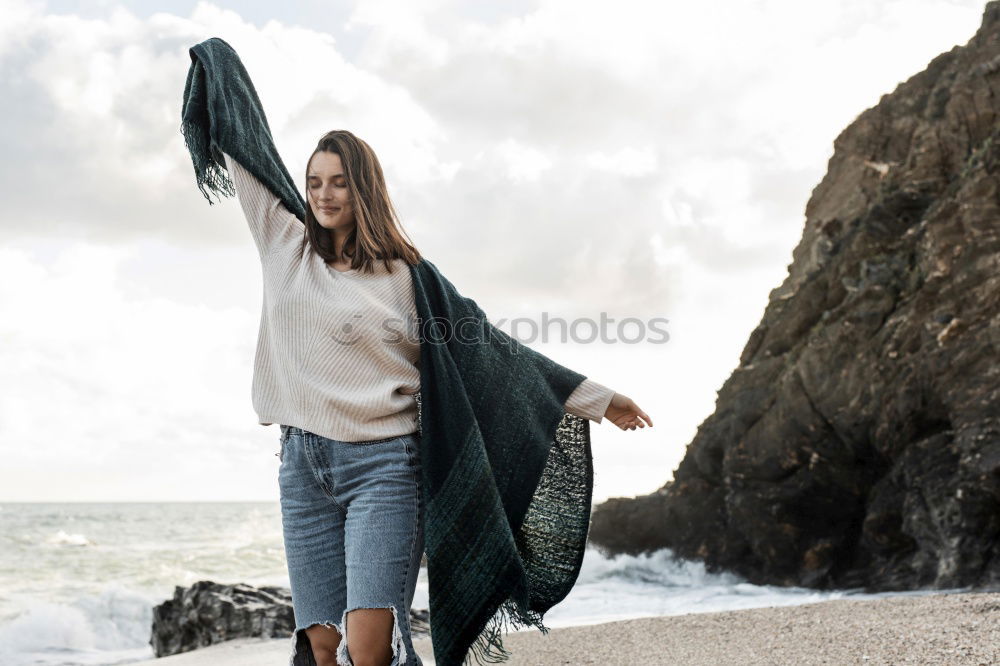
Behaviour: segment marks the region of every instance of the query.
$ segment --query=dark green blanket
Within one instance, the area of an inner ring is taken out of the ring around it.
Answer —
[[[462,296],[429,260],[410,266],[421,333],[420,439],[432,642],[437,666],[505,661],[510,653],[502,647],[502,632],[531,625],[546,633],[542,615],[567,595],[579,575],[589,526],[593,476],[588,420],[564,412],[564,402],[585,377],[523,345],[490,323],[474,300]],[[211,38],[190,48],[192,62],[185,87],[182,129],[202,193],[234,194],[220,151],[229,153],[271,189],[300,220],[304,220],[304,202],[276,151],[260,101],[235,51],[222,39]]]

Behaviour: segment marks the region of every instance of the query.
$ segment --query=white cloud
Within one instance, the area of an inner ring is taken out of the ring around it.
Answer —
[[[553,166],[552,160],[542,151],[531,146],[523,144],[509,137],[497,144],[495,150],[506,167],[506,176],[511,182],[532,181],[538,180],[541,174]]]
[[[105,473],[162,474],[162,469],[148,469],[149,460],[177,463],[176,475],[161,479],[150,488],[166,496],[176,490],[180,469],[186,466],[200,485],[194,493],[211,497],[215,480],[197,465],[202,446],[251,462],[254,452],[263,453],[270,433],[249,418],[247,359],[252,358],[256,316],[240,306],[215,307],[146,294],[133,299],[123,281],[125,267],[139,249],[79,243],[56,249],[51,261],[23,248],[0,248],[0,334],[0,386],[0,434],[5,452],[4,476],[17,474],[3,483],[8,500],[14,490],[37,498],[114,497],[116,488],[107,489]],[[270,489],[257,487],[257,497]],[[192,455],[187,464],[179,460]]]
[[[641,148],[625,146],[613,152],[594,151],[586,156],[586,165],[593,169],[610,173],[618,177],[639,176],[654,173],[658,166],[657,154],[653,147],[648,145]]]

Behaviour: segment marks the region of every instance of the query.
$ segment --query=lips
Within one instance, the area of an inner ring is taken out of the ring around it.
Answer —
[[[336,212],[340,210],[340,208],[325,208],[321,207],[320,210],[327,213],[332,213]]]

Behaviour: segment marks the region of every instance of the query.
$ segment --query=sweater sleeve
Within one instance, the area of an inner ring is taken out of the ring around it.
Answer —
[[[262,257],[280,235],[291,225],[301,225],[300,221],[290,212],[276,195],[254,175],[228,154],[223,152],[228,171],[255,242]]]
[[[589,419],[598,423],[602,422],[605,413],[615,393],[613,390],[588,378],[586,378],[571,394],[564,405],[566,411],[576,416]]]

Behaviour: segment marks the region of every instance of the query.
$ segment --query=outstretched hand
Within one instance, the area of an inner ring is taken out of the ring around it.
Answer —
[[[634,430],[638,427],[643,428],[648,424],[651,428],[653,424],[648,414],[641,410],[631,398],[616,392],[613,397],[606,411],[604,416],[610,420],[618,427],[623,430]]]

